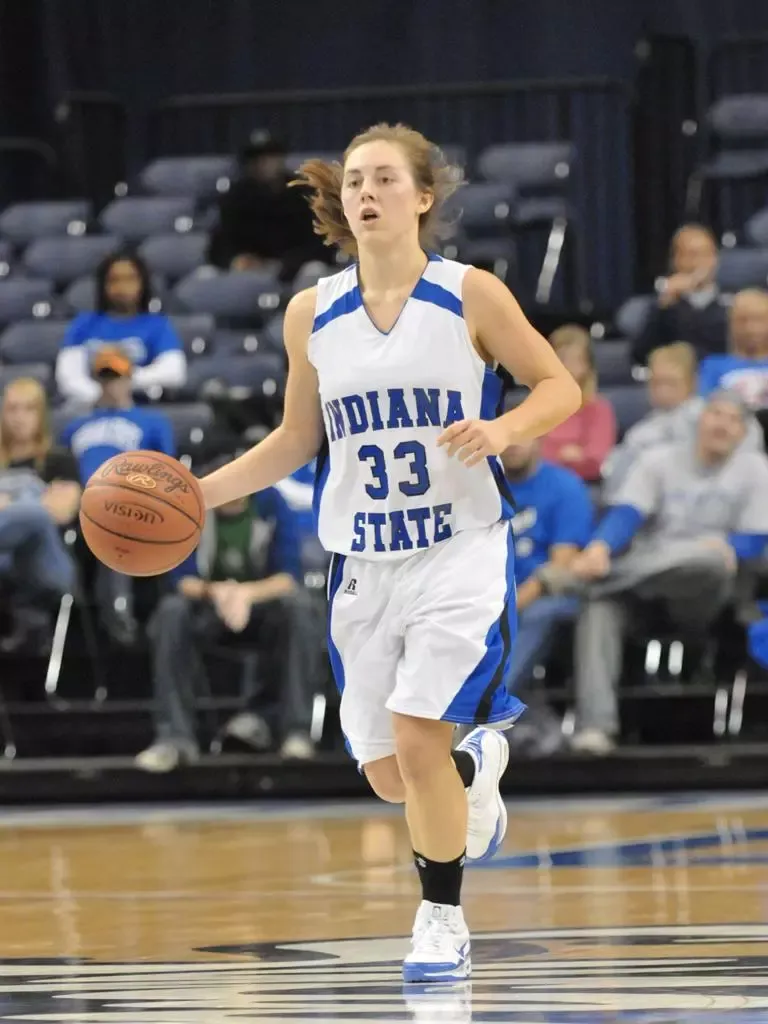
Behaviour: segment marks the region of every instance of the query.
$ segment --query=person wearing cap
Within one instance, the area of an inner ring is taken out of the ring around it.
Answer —
[[[92,363],[92,374],[99,391],[98,401],[93,411],[70,420],[61,433],[61,443],[69,447],[77,460],[83,486],[104,462],[123,451],[142,450],[158,451],[175,457],[176,451],[172,425],[167,416],[157,408],[135,405],[133,399],[133,363],[127,351],[119,346],[103,346],[95,353]],[[103,624],[114,640],[130,645],[135,639],[137,628],[132,612],[132,583],[130,578],[100,566],[96,577],[97,596]]]
[[[197,551],[177,570],[177,591],[163,597],[147,627],[153,668],[155,741],[136,757],[137,766],[149,772],[166,772],[197,758],[196,704],[206,672],[202,657],[204,643],[220,642],[237,645],[239,638],[258,650],[258,671],[277,707],[274,724],[283,756],[305,759],[313,755],[310,729],[317,665],[321,651],[313,624],[311,602],[303,586],[299,528],[294,515],[276,488],[267,488],[250,497],[227,503],[208,514]],[[253,706],[227,722],[224,732],[250,747],[263,750],[271,744],[272,729]],[[227,454],[214,461],[208,472],[231,461],[235,454]]]
[[[237,270],[258,269],[271,270],[283,280],[292,280],[303,264],[316,260],[328,262],[328,252],[314,233],[310,210],[300,190],[287,188],[290,177],[286,169],[286,149],[283,143],[265,133],[257,133],[240,153],[241,175],[221,197],[219,203],[219,223],[213,230],[209,250],[210,263],[223,268]]]
[[[623,637],[641,618],[644,604],[661,603],[672,625],[696,647],[706,648],[707,632],[732,597],[738,564],[759,557],[768,542],[768,457],[763,453],[742,448],[750,413],[738,393],[722,391],[711,394],[701,413],[693,440],[657,446],[640,455],[611,499],[609,507],[584,551],[571,564],[566,574],[553,567],[541,584],[550,593],[580,592],[586,599],[576,627],[575,668],[578,731],[574,739],[575,750],[604,755],[613,748],[619,733],[617,687],[621,671]]]

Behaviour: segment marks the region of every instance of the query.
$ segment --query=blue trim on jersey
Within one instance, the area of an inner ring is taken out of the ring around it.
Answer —
[[[350,290],[335,300],[327,310],[317,315],[313,321],[312,332],[315,333],[334,320],[354,312],[363,305],[362,295],[356,283]]]
[[[443,262],[443,257],[439,254],[431,251],[426,253],[429,262]]]
[[[486,365],[481,391],[480,418],[484,420],[494,420],[502,413],[503,383],[497,372]],[[502,467],[498,458],[490,455],[487,460],[499,492],[501,503],[501,519],[513,519],[515,512],[515,504],[513,496]]]
[[[410,297],[445,309],[459,317],[463,317],[463,307],[462,300],[444,287],[433,282],[427,281],[421,278],[417,283]]]
[[[489,629],[485,640],[486,652],[466,681],[442,717],[446,721],[468,724],[478,724],[517,720],[527,707],[517,698],[507,692],[506,682],[511,666],[512,645],[517,631],[516,596],[514,565],[514,535],[510,524],[508,528],[506,570],[506,585],[505,604],[499,617]]]
[[[326,435],[316,458],[313,486],[312,509],[315,533],[319,533],[319,518],[323,491],[326,484],[330,470],[330,460],[328,440]]]
[[[345,688],[345,675],[343,663],[339,652],[332,638],[332,619],[334,600],[340,588],[343,579],[346,556],[334,553],[331,558],[328,579],[328,597],[327,630],[326,636],[328,655],[337,689],[341,696]],[[347,751],[354,758],[354,753],[346,735],[342,733]]]

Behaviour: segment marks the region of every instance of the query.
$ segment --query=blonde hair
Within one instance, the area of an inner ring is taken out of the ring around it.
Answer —
[[[665,362],[674,366],[681,370],[692,383],[696,379],[698,367],[698,362],[695,349],[688,342],[680,341],[658,348],[652,351],[648,359],[648,365],[652,370],[656,364]]]
[[[367,142],[384,141],[398,145],[407,157],[416,187],[420,191],[428,193],[434,198],[430,208],[419,216],[419,240],[424,249],[432,249],[443,235],[447,226],[441,223],[440,214],[445,200],[464,183],[461,168],[448,164],[440,149],[419,132],[401,123],[393,125],[383,122],[372,126],[353,138],[345,150],[342,163],[310,159],[301,165],[290,185],[308,187],[311,191],[308,201],[314,217],[313,224],[315,233],[323,238],[325,245],[335,245],[347,255],[357,256],[357,244],[343,211],[341,195],[344,166],[352,153]]]
[[[593,398],[597,390],[597,375],[595,365],[592,339],[588,331],[583,327],[577,324],[565,324],[553,331],[549,338],[550,343],[558,356],[564,349],[579,348],[586,357],[589,370],[588,374],[581,386],[583,400],[588,401]]]
[[[12,442],[6,422],[5,407],[9,396],[13,394],[23,398],[31,399],[35,404],[38,415],[38,430],[35,438],[34,461],[39,465],[48,453],[52,445],[47,396],[43,387],[38,380],[31,378],[18,378],[7,385],[3,392],[0,410],[0,466],[9,466]]]

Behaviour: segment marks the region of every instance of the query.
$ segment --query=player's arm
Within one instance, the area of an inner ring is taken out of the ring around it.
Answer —
[[[201,480],[201,484],[207,510],[275,485],[313,459],[320,449],[324,432],[316,371],[307,357],[307,346],[314,316],[316,289],[309,289],[296,295],[287,306],[284,324],[284,337],[289,363],[283,418],[279,427],[253,448],[232,462]]]
[[[497,455],[515,441],[532,439],[544,435],[564,421],[580,408],[582,397],[579,387],[559,359],[549,343],[528,321],[517,302],[505,285],[490,273],[473,268],[464,275],[463,302],[467,324],[481,351],[490,359],[503,366],[520,384],[529,388],[531,393],[519,406],[493,421],[464,421],[449,426],[438,442],[449,445],[449,455],[459,451],[459,457],[470,467],[489,455]]]

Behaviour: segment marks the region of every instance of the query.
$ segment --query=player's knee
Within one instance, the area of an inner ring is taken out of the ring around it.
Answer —
[[[394,755],[380,759],[368,763],[363,766],[363,770],[370,785],[376,795],[385,802],[399,804],[405,802],[405,790],[396,757]]]
[[[397,760],[401,776],[405,785],[417,785],[431,777],[433,773],[441,768],[441,763],[445,757],[449,756],[450,746],[450,731],[446,732],[445,723],[422,719],[410,718],[401,716],[397,724],[396,733]]]

